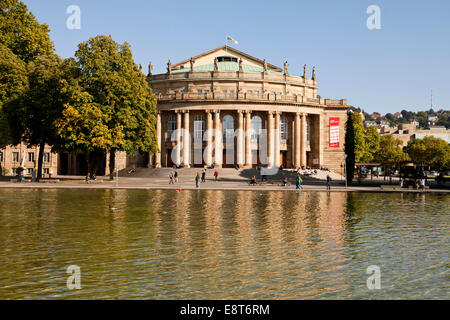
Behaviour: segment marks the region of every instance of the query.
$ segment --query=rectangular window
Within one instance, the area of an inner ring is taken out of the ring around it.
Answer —
[[[198,95],[202,95],[203,90],[202,92],[202,90],[198,90]]]
[[[50,161],[50,153],[44,153],[43,160],[44,163],[49,163]]]
[[[15,175],[17,174],[17,169],[15,168],[12,169],[12,174]]]
[[[3,152],[0,152],[0,162],[3,162]]]
[[[259,91],[254,90],[256,91],[254,91],[255,96],[259,96]]]
[[[253,91],[252,90],[248,90],[247,93],[251,95],[252,93],[253,95]]]
[[[27,174],[32,175],[33,174],[33,170],[35,169],[31,168],[28,168],[27,170]]]
[[[28,155],[28,161],[30,162],[34,162],[34,152],[29,152]]]
[[[49,174],[49,168],[43,168],[43,173],[45,174]]]
[[[13,152],[13,162],[18,162],[19,160],[19,152]]]

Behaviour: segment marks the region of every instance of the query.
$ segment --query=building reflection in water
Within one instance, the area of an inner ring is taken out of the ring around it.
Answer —
[[[448,238],[448,208],[450,200],[447,195],[358,193],[230,191],[210,190],[54,190],[18,190],[4,189],[0,194],[0,255],[3,259],[0,265],[0,298],[62,298],[233,299],[284,299],[372,297],[365,285],[367,266],[381,261],[394,285],[381,292],[385,297],[410,287],[411,281],[400,282],[408,272],[415,281],[413,289],[419,298],[423,291],[417,284],[428,285],[443,283],[446,270],[443,257],[448,254],[443,239]],[[67,267],[73,264],[81,266],[83,290],[69,292],[65,286]],[[441,294],[439,284],[428,290],[435,296]],[[410,273],[416,270],[433,270],[432,274]]]

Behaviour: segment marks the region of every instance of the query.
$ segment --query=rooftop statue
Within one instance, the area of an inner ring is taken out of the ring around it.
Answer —
[[[169,58],[167,65],[167,73],[170,74],[171,74],[172,65],[170,60]]]
[[[152,75],[153,67],[152,63],[150,62],[149,61],[148,72],[148,76],[151,76]]]
[[[287,60],[284,64],[284,74],[287,75],[288,73],[288,64]]]
[[[266,58],[265,60],[264,58],[263,65],[264,72],[267,72],[268,69],[267,64]]]
[[[315,67],[314,65],[312,72],[312,80],[316,80],[316,74]]]
[[[304,72],[303,76],[306,80],[306,71],[307,67],[305,63],[304,68]]]
[[[216,71],[217,73],[218,69],[218,59],[217,56],[214,60],[214,71]]]
[[[190,72],[194,72],[194,65],[195,61],[191,56],[190,63]]]

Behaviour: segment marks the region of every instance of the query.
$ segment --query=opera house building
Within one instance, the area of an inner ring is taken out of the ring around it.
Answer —
[[[174,165],[185,167],[202,167],[206,166],[246,168],[258,166],[271,167],[298,168],[302,167],[321,168],[325,167],[337,172],[341,170],[341,165],[344,161],[344,129],[348,108],[346,99],[324,99],[319,96],[315,69],[308,70],[305,64],[302,76],[289,73],[287,61],[281,68],[227,46],[223,46],[172,65],[169,59],[166,72],[161,74],[153,74],[153,65],[149,66],[148,82],[157,98],[157,134],[159,150],[154,160],[156,167],[170,167]]]

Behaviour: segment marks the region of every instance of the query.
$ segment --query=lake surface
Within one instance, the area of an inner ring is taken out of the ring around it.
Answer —
[[[0,299],[310,299],[438,299],[449,298],[449,218],[450,196],[442,194],[394,194],[378,193],[221,191],[131,190],[37,190],[0,189]],[[81,271],[81,290],[67,289],[67,267],[77,264]],[[366,284],[368,276],[366,269],[372,265],[379,266],[381,274],[381,289],[369,290]]]

